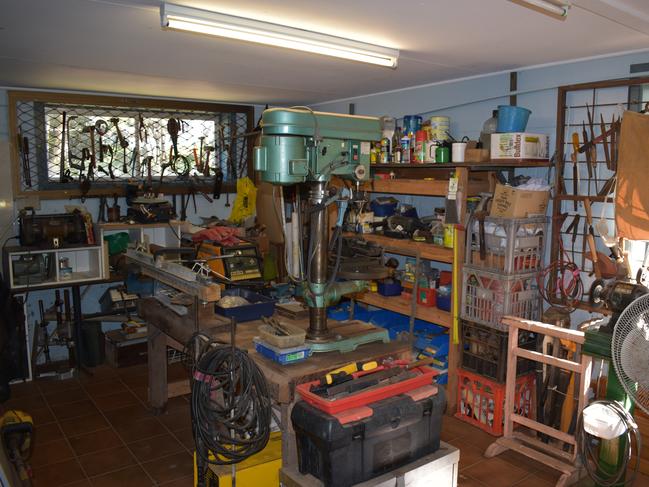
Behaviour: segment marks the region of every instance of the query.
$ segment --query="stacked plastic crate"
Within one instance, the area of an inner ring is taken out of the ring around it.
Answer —
[[[541,314],[541,299],[537,284],[537,275],[543,266],[544,251],[548,227],[547,218],[543,216],[513,219],[486,216],[482,218],[470,218],[467,230],[467,254],[463,271],[461,317],[461,367],[458,371],[458,403],[457,417],[477,426],[494,435],[502,435],[504,388],[506,378],[508,329],[501,322],[502,317],[508,315],[537,321]],[[529,417],[534,416],[535,394],[534,363],[524,359],[518,359],[515,406],[518,412]],[[519,333],[519,346],[532,349],[536,348],[536,337],[529,333]]]

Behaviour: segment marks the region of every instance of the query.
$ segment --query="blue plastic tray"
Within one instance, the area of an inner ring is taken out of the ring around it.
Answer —
[[[223,291],[222,296],[239,296],[250,302],[250,304],[231,308],[224,308],[215,304],[215,310],[217,314],[230,318],[233,317],[238,322],[250,321],[260,319],[262,316],[269,317],[273,315],[276,301],[264,295],[242,288],[235,288]]]
[[[255,350],[265,357],[282,365],[287,365],[304,361],[304,360],[308,359],[312,352],[308,345],[301,345],[297,347],[282,349],[273,346],[263,341],[258,337],[254,337],[253,341],[255,345]]]

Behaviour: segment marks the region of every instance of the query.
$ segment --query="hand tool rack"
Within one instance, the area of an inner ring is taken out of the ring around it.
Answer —
[[[614,229],[614,191],[613,178],[616,172],[616,141],[619,137],[619,113],[621,109],[639,111],[643,109],[647,101],[647,90],[642,91],[642,85],[649,84],[649,76],[562,86],[558,87],[554,193],[553,197],[551,262],[560,262],[569,259],[575,262],[579,268],[585,295],[596,277],[592,259],[591,241],[600,251],[609,252],[603,245],[597,246],[598,239],[591,233],[588,212],[596,219],[603,215],[610,229]],[[577,307],[584,310],[593,311],[586,294]],[[556,274],[551,281],[556,282]],[[605,309],[596,311],[606,313]]]
[[[138,182],[151,192],[170,194],[187,193],[188,189],[210,195],[216,193],[219,170],[226,188],[233,189],[237,178],[252,174],[252,148],[255,135],[252,106],[234,105],[59,93],[10,91],[8,95],[8,112],[12,162],[13,196],[36,195],[49,198],[66,198],[82,196],[123,195],[126,182]]]

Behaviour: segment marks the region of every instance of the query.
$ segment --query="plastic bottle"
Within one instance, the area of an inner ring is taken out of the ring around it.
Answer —
[[[418,163],[423,163],[425,159],[425,146],[426,134],[424,130],[418,130],[415,135],[415,144],[413,154],[413,161],[411,162]]]
[[[482,130],[480,134],[480,140],[484,149],[490,150],[491,138],[491,134],[496,133],[497,124],[497,120],[498,110],[492,110],[492,117],[488,119],[484,122]]]

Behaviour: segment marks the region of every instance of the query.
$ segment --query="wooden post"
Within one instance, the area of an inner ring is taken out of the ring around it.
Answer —
[[[163,413],[166,406],[168,397],[167,382],[167,336],[156,327],[152,326],[148,326],[148,379],[149,387],[148,392],[149,402],[155,413],[158,414]]]
[[[513,432],[513,423],[510,418],[513,411],[516,382],[516,375],[517,357],[516,350],[518,346],[519,329],[516,327],[509,327],[508,340],[508,346],[506,380],[506,387],[504,411],[504,437],[510,437]]]

